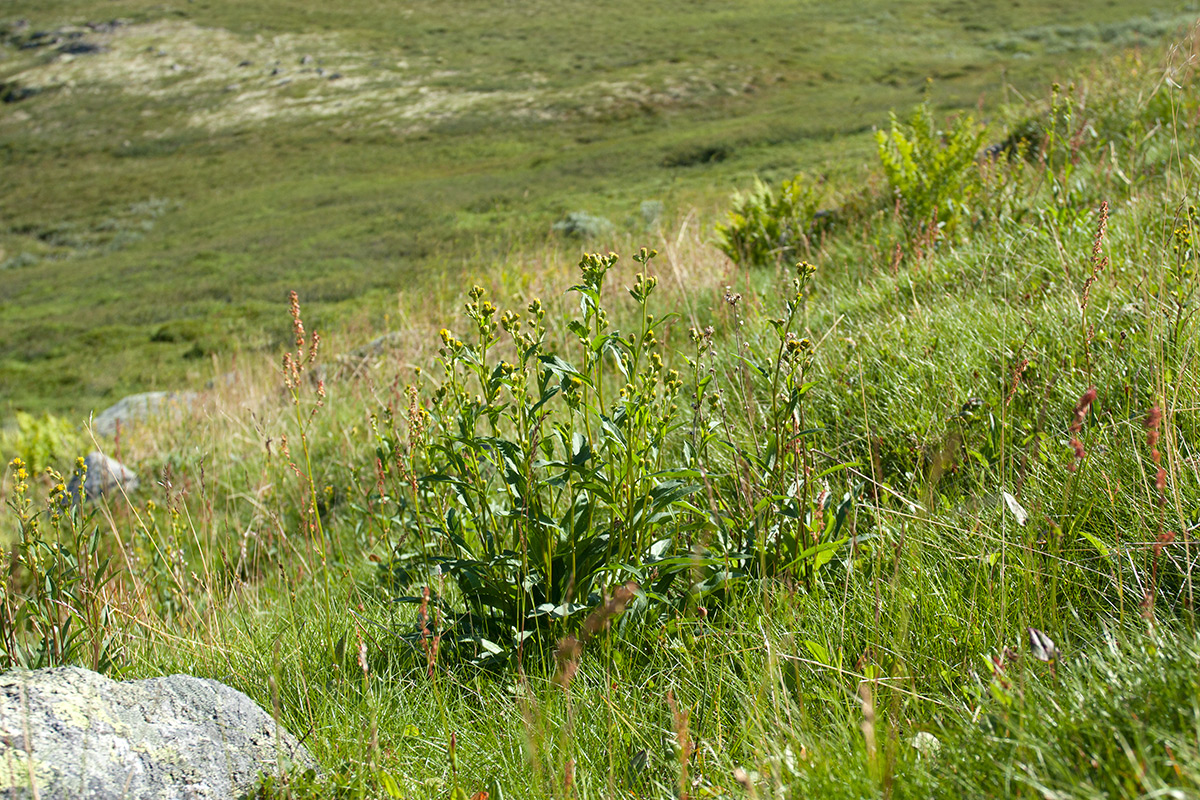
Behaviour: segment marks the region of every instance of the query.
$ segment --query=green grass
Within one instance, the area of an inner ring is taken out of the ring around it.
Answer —
[[[266,324],[266,309],[297,288],[325,327],[351,320],[379,328],[397,290],[428,292],[513,250],[536,246],[567,213],[580,210],[604,216],[637,238],[642,201],[661,201],[670,218],[720,199],[758,174],[775,179],[803,168],[837,177],[852,176],[869,148],[869,130],[918,98],[931,77],[935,99],[946,107],[996,106],[1011,88],[1038,93],[1046,79],[1099,52],[1162,40],[1192,19],[1179,3],[1077,3],[980,9],[915,2],[795,3],[610,5],[602,9],[534,5],[446,8],[445,3],[394,5],[363,1],[320,10],[297,3],[11,3],[4,12],[10,31],[0,52],[0,80],[46,90],[7,107],[0,125],[0,261],[6,264],[0,298],[0,373],[7,409],[86,412],[133,390],[200,384],[212,374],[209,357],[278,347]],[[32,31],[115,18],[136,23],[111,34],[88,34],[111,52],[54,61],[50,48],[19,49]],[[196,333],[189,338],[155,333],[180,321]]]
[[[639,135],[702,155],[733,148],[724,162],[661,168],[662,152],[623,163],[631,140],[589,120],[431,136],[408,150],[381,140],[310,149],[351,169],[332,176],[328,160],[284,176],[263,161],[245,169],[265,182],[223,197],[219,180],[194,196],[110,214],[113,224],[59,228],[45,246],[102,249],[118,229],[147,235],[121,251],[62,260],[59,290],[87,297],[81,266],[119,258],[159,286],[164,300],[129,322],[138,304],[112,290],[112,319],[79,335],[127,360],[103,373],[118,387],[148,341],[218,379],[189,413],[131,428],[104,445],[141,474],[143,489],[80,514],[64,512],[54,478],[9,465],[4,482],[0,655],[7,664],[79,663],[127,678],[182,672],[224,680],[272,711],[321,760],[324,776],[275,776],[257,797],[577,797],[1150,798],[1200,795],[1200,715],[1195,607],[1200,481],[1195,269],[1200,259],[1193,153],[1199,140],[1194,33],[1171,50],[1093,58],[1092,69],[1042,102],[1006,106],[995,139],[1020,130],[1042,142],[1025,156],[960,164],[952,192],[898,204],[865,135],[805,141],[806,158],[828,158],[837,219],[774,266],[732,265],[710,242],[730,186],[792,144],[685,137],[686,108],[664,116]],[[334,270],[417,233],[375,224],[399,207],[428,215],[427,275],[408,278],[398,299],[388,276],[364,267],[340,295]],[[1020,27],[967,32],[999,53],[1120,41],[1122,32],[1021,8]],[[576,146],[609,159],[612,176],[554,154],[527,172],[580,193],[524,196],[508,157],[535,149],[530,131],[564,142],[587,128],[600,138]],[[68,471],[81,442],[62,421],[26,416],[0,447]],[[611,216],[616,264],[545,235],[555,218],[579,207]],[[262,253],[323,252],[301,297],[302,343],[281,295],[290,284]],[[666,220],[653,232],[629,224],[657,170],[681,175]],[[308,365],[313,330],[358,342],[376,334],[384,317],[401,335],[373,354],[324,345]],[[403,161],[435,198],[387,194],[376,167]],[[912,207],[963,209],[952,231],[911,218]],[[254,289],[222,306],[229,270],[255,270]],[[264,18],[203,5],[244,36]],[[155,163],[167,174],[211,144],[196,142]],[[194,282],[185,290],[172,282],[168,243]],[[52,336],[21,345],[45,350],[27,369],[54,364]],[[492,188],[451,216],[441,215],[482,180]],[[277,351],[294,348],[304,368],[281,375]],[[395,20],[359,31],[362,43],[382,39]],[[198,206],[211,212],[203,245],[194,237]],[[54,330],[54,315],[4,308]],[[224,330],[193,317],[220,306]],[[497,31],[491,7],[470,24]],[[304,30],[337,20],[314,10]],[[774,177],[792,177],[796,161],[779,162]],[[317,128],[280,134],[311,143]],[[473,141],[481,160],[454,160]],[[508,238],[487,236],[489,215]],[[161,261],[133,259],[161,246]]]

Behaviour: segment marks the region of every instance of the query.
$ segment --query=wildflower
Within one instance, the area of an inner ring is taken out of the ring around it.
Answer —
[[[297,292],[293,290],[289,293],[290,313],[293,320],[293,325],[296,345],[298,349],[303,348],[306,340],[304,327],[300,314],[300,309]]]
[[[1080,301],[1081,312],[1085,312],[1089,304],[1090,290],[1100,272],[1108,266],[1109,262],[1107,257],[1102,256],[1102,251],[1107,229],[1109,210],[1108,201],[1103,201],[1100,208],[1100,218],[1094,240],[1090,259],[1091,273],[1085,281]]]
[[[1160,436],[1159,428],[1162,420],[1162,411],[1156,404],[1148,411],[1144,426],[1147,431],[1147,443],[1151,451],[1152,458],[1157,465],[1160,461],[1161,455],[1157,447]]]
[[[644,265],[650,260],[658,256],[658,251],[655,249],[648,249],[645,247],[641,247],[638,252],[633,257],[636,262]]]
[[[1147,431],[1147,443],[1151,451],[1151,457],[1154,463],[1158,467],[1155,478],[1155,486],[1159,496],[1159,505],[1165,505],[1166,472],[1161,463],[1161,453],[1158,447],[1160,436],[1160,427],[1163,415],[1161,409],[1155,404],[1148,412],[1144,425]]]
[[[1094,386],[1088,389],[1079,399],[1073,413],[1073,420],[1070,427],[1071,432],[1078,434],[1082,429],[1083,421],[1097,397],[1097,392]]]
[[[1074,409],[1070,430],[1072,434],[1070,444],[1074,452],[1074,460],[1067,465],[1068,470],[1074,472],[1077,468],[1078,464],[1086,455],[1086,451],[1079,438],[1084,420],[1097,396],[1096,388],[1092,386],[1081,396]]]

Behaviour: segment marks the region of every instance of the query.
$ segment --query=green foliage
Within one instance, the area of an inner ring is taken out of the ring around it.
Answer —
[[[728,223],[716,225],[717,247],[738,265],[751,266],[776,265],[795,258],[798,254],[811,252],[811,236],[818,232],[818,214],[825,192],[824,183],[799,174],[792,179],[783,181],[778,190],[774,190],[760,179],[756,178],[754,189],[734,194]]]
[[[44,511],[36,508],[30,495],[29,474],[23,461],[15,459],[10,466],[13,474],[13,493],[8,503],[18,524],[17,540],[12,547],[0,547],[0,670],[15,667],[32,669],[77,663],[102,672],[113,667],[120,645],[110,606],[102,590],[117,574],[109,556],[101,550],[101,528],[81,510],[82,497],[69,496],[61,476],[51,470],[48,474],[53,483]],[[82,488],[86,469],[81,458],[75,467],[79,484]]]
[[[82,438],[76,427],[64,419],[46,412],[39,416],[24,412],[16,412],[16,430],[0,435],[0,454],[7,460],[19,457],[31,473],[39,473],[50,467],[61,467],[79,455],[83,444]]]
[[[658,278],[639,271],[627,291],[634,303],[632,332],[612,330],[602,297],[605,279],[618,256],[593,254],[580,261],[579,316],[564,322],[578,357],[569,361],[549,346],[544,306],[534,299],[521,314],[496,308],[476,286],[466,307],[471,333],[466,342],[443,328],[440,364],[443,375],[428,411],[415,387],[410,388],[407,434],[393,424],[379,431],[378,464],[399,466],[401,520],[400,543],[385,575],[397,588],[424,583],[421,594],[399,597],[419,607],[419,631],[408,638],[433,661],[436,647],[481,665],[502,663],[524,648],[534,652],[568,621],[609,600],[615,588],[632,580],[637,596],[625,598],[635,619],[655,620],[669,609],[685,610],[703,602],[717,607],[730,587],[748,577],[786,574],[809,580],[846,539],[839,535],[851,502],[830,506],[828,490],[821,499],[806,476],[802,405],[811,385],[802,381],[812,344],[794,332],[811,267],[803,265],[785,304],[785,317],[772,322],[774,347],[747,361],[767,406],[767,447],[752,454],[723,439],[728,430],[713,377],[699,366],[710,357],[711,335],[692,329],[691,387],[684,397],[684,377],[666,365],[664,346],[674,320],[649,312]],[[752,492],[738,491],[738,479],[729,471],[731,456],[754,470]],[[454,579],[453,590],[432,588],[429,568]],[[634,260],[647,269],[656,253],[642,249]],[[694,411],[689,422],[679,406],[686,401]]]
[[[890,131],[876,131],[877,152],[884,174],[892,191],[899,202],[906,233],[910,240],[933,233],[933,238],[954,237],[964,222],[969,222],[979,181],[975,163],[985,131],[970,115],[961,115],[944,130],[939,129],[928,100],[915,108],[906,123],[901,123],[893,113],[890,117]]]

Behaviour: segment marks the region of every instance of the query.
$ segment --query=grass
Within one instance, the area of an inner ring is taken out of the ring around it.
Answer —
[[[8,410],[79,412],[102,408],[130,391],[200,385],[213,376],[212,359],[277,348],[268,311],[297,287],[323,326],[383,327],[399,286],[432,293],[510,252],[541,247],[555,224],[577,210],[608,218],[635,238],[643,232],[640,204],[659,200],[670,218],[716,202],[757,175],[787,177],[799,166],[837,178],[854,175],[888,109],[913,103],[932,76],[934,97],[943,107],[997,106],[1007,88],[1038,91],[1047,75],[1105,50],[1159,41],[1191,20],[1179,3],[1079,3],[975,11],[920,2],[858,2],[817,9],[787,3],[615,5],[581,25],[576,12],[527,5],[448,14],[443,4],[409,4],[402,10],[363,0],[320,11],[296,3],[107,3],[100,9],[62,3],[11,3],[6,10],[0,81],[40,92],[10,105],[0,128],[3,307],[0,318],[0,368]],[[109,32],[79,29],[106,52],[58,58],[53,46],[21,49],[33,32],[116,18],[133,23]]]
[[[869,152],[828,181],[840,212],[820,234],[791,218],[787,257],[737,265],[713,248],[710,232],[726,211],[697,189],[698,207],[670,210],[655,230],[617,225],[605,242],[626,257],[577,256],[578,243],[531,237],[515,224],[510,242],[464,238],[471,260],[490,265],[462,286],[461,263],[441,238],[432,252],[445,269],[376,310],[399,335],[373,352],[313,338],[342,323],[345,341],[367,340],[379,328],[335,294],[310,314],[307,289],[291,312],[265,294],[228,319],[254,342],[204,368],[223,375],[188,414],[135,427],[105,446],[143,475],[141,492],[67,513],[47,464],[66,471],[86,443],[54,418],[26,417],[4,445],[31,463],[8,467],[0,638],[6,664],[80,663],[125,678],[183,672],[222,679],[273,711],[321,760],[323,776],[275,775],[255,789],[257,798],[308,797],[1055,797],[1188,797],[1200,794],[1194,578],[1200,495],[1195,265],[1195,33],[1167,50],[1107,57],[1044,100],[1004,107],[996,140],[1018,132],[1034,143],[1010,157],[962,161],[949,194],[911,182],[894,187]],[[316,193],[285,196],[263,189],[254,200],[235,198],[245,227],[208,229],[216,241],[189,262],[215,289],[244,236],[295,248],[319,246],[269,222],[314,212]],[[1000,52],[1116,41],[1103,20],[1055,25],[1031,12],[1013,45],[1014,26],[974,32]],[[185,204],[113,216],[117,228],[145,221],[186,255]],[[168,314],[147,324],[162,347],[189,348],[212,330]],[[366,216],[342,218],[347,264],[370,237]],[[746,150],[739,144],[725,160],[687,168],[733,179]],[[952,137],[930,136],[913,168],[944,162]],[[550,200],[521,198],[471,211],[508,218]],[[95,342],[134,343],[134,325],[92,331]],[[914,217],[913,208],[954,209],[954,227]],[[342,176],[366,208],[383,189]],[[114,226],[71,234],[103,247]],[[254,11],[229,29],[250,35]],[[892,143],[920,138],[898,126]],[[623,144],[593,143],[616,158]]]

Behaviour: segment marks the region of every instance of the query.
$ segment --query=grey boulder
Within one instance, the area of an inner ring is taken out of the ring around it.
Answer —
[[[35,671],[15,670],[0,675],[0,797],[41,800],[143,798],[158,800],[228,800],[251,788],[260,773],[292,768],[317,768],[317,762],[295,738],[245,695],[215,680],[180,675],[119,683],[80,667],[62,667]]]
[[[94,500],[105,494],[129,493],[137,489],[140,484],[136,473],[120,462],[98,451],[94,451],[85,457],[85,463],[87,470],[83,486],[84,499]],[[79,498],[79,478],[77,472],[71,479],[67,487],[69,496],[75,500]]]
[[[156,391],[126,396],[112,406],[106,409],[94,418],[92,426],[96,433],[106,436],[114,436],[119,428],[126,429],[151,417],[163,416],[171,412],[188,409],[195,403],[197,396],[195,392],[180,392]]]

